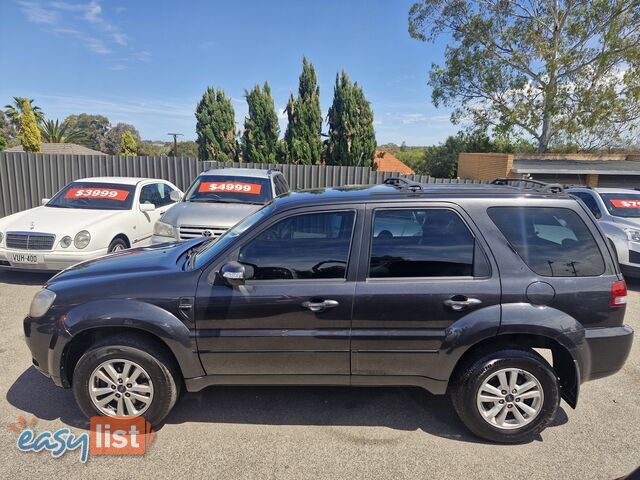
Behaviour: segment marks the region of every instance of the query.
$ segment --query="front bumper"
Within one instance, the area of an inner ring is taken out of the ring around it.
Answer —
[[[582,381],[593,380],[614,374],[622,368],[630,352],[633,341],[634,332],[631,327],[625,325],[618,327],[585,329],[585,337],[588,354],[588,365],[583,365]]]
[[[36,319],[27,316],[23,322],[25,341],[31,353],[33,366],[41,373],[52,380],[56,386],[68,388],[70,384],[64,376],[64,361],[63,354],[65,345],[70,341],[70,335],[65,329],[58,326],[55,314],[47,313],[44,317]]]
[[[0,248],[0,268],[10,270],[41,271],[59,271],[81,262],[99,257],[107,254],[107,248],[89,251],[71,251],[55,250],[51,251],[31,250],[19,250]],[[36,257],[38,262],[32,263],[23,263],[16,261],[16,255],[26,257]]]

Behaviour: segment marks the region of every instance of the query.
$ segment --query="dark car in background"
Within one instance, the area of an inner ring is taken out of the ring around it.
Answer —
[[[450,393],[458,416],[474,434],[492,441],[510,443],[529,441],[552,422],[562,398],[575,409],[581,383],[616,373],[623,365],[632,345],[633,330],[623,324],[627,293],[617,262],[593,216],[572,196],[499,185],[409,185],[397,184],[307,191],[277,197],[214,240],[201,238],[181,243],[134,249],[77,265],[52,278],[35,297],[23,327],[35,366],[59,386],[73,389],[78,404],[86,415],[142,415],[155,425],[162,421],[176,402],[180,390],[197,391],[211,385],[270,385],[419,386],[434,394]]]

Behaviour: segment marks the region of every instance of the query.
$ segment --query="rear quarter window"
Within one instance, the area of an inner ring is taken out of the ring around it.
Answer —
[[[488,209],[489,216],[516,252],[533,271],[539,275],[553,277],[599,276],[605,272],[605,264],[602,254],[593,236],[586,225],[577,213],[569,209],[546,207],[493,207]]]

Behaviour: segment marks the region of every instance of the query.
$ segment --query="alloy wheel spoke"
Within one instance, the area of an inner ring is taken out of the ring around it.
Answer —
[[[130,398],[126,397],[125,397],[124,401],[126,407],[127,415],[137,415],[138,411],[133,404],[133,403]]]
[[[530,380],[525,383],[521,385],[516,388],[517,392],[517,395],[520,395],[530,390],[535,387],[536,387],[536,383]]]
[[[517,402],[516,405],[522,410],[530,416],[534,416],[536,413],[538,411],[525,403],[521,402]]]
[[[508,413],[508,409],[503,405],[502,406],[502,410],[496,417],[496,423],[500,426],[504,425],[505,420]]]
[[[502,396],[501,391],[497,388],[492,385],[485,383],[481,389],[483,391],[491,393],[497,396]]]
[[[507,390],[508,392],[509,385],[507,379],[506,373],[503,371],[499,372],[498,373],[498,377],[500,384],[500,388],[503,390]]]
[[[514,417],[518,423],[518,424],[522,425],[526,423],[527,423],[527,421],[520,412],[518,408],[517,407],[511,409],[514,416]]]
[[[109,385],[115,385],[115,382],[102,370],[101,370],[96,373],[96,375],[97,377]]]
[[[151,389],[150,386],[141,384],[133,384],[131,388],[127,389],[131,392],[146,393],[151,393]]]
[[[103,398],[97,402],[97,405],[101,408],[103,408],[113,400],[116,398],[115,395],[115,393],[112,393],[112,394],[108,396]]]
[[[130,383],[134,384],[142,372],[142,369],[135,367],[134,371],[132,373],[127,380]]]
[[[131,397],[144,403],[147,404],[150,402],[150,397],[141,395],[136,393],[131,392]]]
[[[121,397],[117,399],[117,406],[116,415],[120,416],[124,416],[125,415],[124,410],[124,400],[122,396],[119,396]]]
[[[489,395],[482,394],[478,397],[481,401],[486,402],[491,402],[495,403],[502,399],[502,397],[500,397]]]
[[[490,410],[485,412],[484,415],[486,419],[490,421],[494,419],[499,412],[504,408],[504,404],[495,404]]]
[[[529,391],[519,395],[517,396],[523,400],[527,399],[540,398],[541,395],[539,390],[531,390]]]
[[[93,395],[97,397],[104,395],[109,394],[114,392],[112,388],[108,387],[93,387],[92,390]]]
[[[115,369],[112,363],[108,363],[104,368],[104,369],[107,374],[112,380],[113,383],[117,383],[119,376],[118,372]]]

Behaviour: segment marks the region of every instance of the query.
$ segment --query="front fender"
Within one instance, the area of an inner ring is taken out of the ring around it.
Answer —
[[[189,378],[201,376],[205,374],[199,359],[196,347],[188,327],[173,314],[155,305],[136,300],[124,299],[107,299],[89,302],[78,306],[70,310],[63,318],[62,326],[68,342],[81,333],[91,329],[110,327],[119,327],[147,332],[153,335],[163,342],[171,351],[175,357],[182,372],[184,378]],[[62,365],[62,359],[58,358],[56,363],[49,363]],[[59,355],[64,354],[56,350],[51,353]]]

